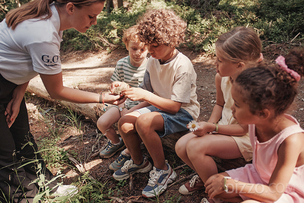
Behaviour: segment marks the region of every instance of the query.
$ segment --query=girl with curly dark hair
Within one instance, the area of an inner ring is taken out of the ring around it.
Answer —
[[[298,82],[304,74],[304,50],[292,50],[286,57],[280,56],[276,59],[276,64],[266,65],[262,65],[245,70],[236,78],[232,88],[232,96],[234,100],[234,104],[232,108],[233,114],[240,124],[248,125],[250,138],[251,143],[253,147],[253,159],[252,163],[240,168],[235,169],[211,176],[206,182],[205,186],[211,202],[214,197],[230,202],[238,202],[243,201],[247,203],[260,202],[274,202],[278,203],[293,202],[304,202],[304,131],[295,118],[288,114],[286,112],[293,102],[297,94]],[[209,200],[205,199],[202,201],[206,202]]]

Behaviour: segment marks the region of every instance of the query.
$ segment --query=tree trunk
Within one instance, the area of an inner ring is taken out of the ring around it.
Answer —
[[[124,7],[123,6],[123,0],[117,0],[117,2],[118,8]]]
[[[113,0],[106,0],[106,9],[107,13],[111,13],[112,9],[113,11],[114,5]]]

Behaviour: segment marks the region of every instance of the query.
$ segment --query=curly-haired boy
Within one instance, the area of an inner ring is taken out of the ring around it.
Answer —
[[[178,132],[187,130],[186,126],[191,120],[196,120],[199,114],[199,104],[197,100],[196,89],[196,73],[190,60],[175,48],[184,40],[184,34],[186,27],[186,23],[176,15],[173,11],[164,9],[148,11],[138,23],[139,35],[140,39],[148,45],[148,50],[152,57],[148,58],[147,68],[141,88],[129,88],[122,93],[132,100],[137,100],[144,101],[137,106],[141,108],[124,116],[119,120],[118,125],[119,131],[131,155],[131,160],[125,162],[124,166],[112,175],[117,180],[127,179],[131,173],[144,173],[150,171],[152,167],[151,163],[147,159],[143,157],[140,146],[142,140],[153,160],[154,165],[153,169],[150,173],[150,178],[147,185],[142,192],[144,197],[152,197],[157,196],[166,190],[167,184],[172,182],[176,178],[176,174],[171,167],[165,160],[161,137]]]

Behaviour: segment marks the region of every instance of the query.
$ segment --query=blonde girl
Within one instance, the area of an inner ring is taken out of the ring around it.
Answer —
[[[252,66],[262,60],[261,48],[262,48],[260,39],[253,29],[244,27],[236,27],[230,31],[221,35],[216,42],[216,67],[217,73],[215,77],[216,89],[216,103],[208,122],[199,122],[197,128],[194,132],[187,134],[178,140],[175,147],[177,155],[189,166],[198,173],[188,182],[179,188],[179,192],[185,196],[203,188],[204,182],[212,175],[218,173],[216,164],[212,157],[213,156],[225,159],[233,159],[241,157],[248,161],[252,158],[252,151],[246,126],[240,126],[233,117],[231,109],[233,102],[231,95],[231,91],[232,83],[239,74],[245,69]]]

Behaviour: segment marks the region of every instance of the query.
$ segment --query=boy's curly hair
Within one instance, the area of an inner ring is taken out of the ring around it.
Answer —
[[[139,35],[141,41],[145,42],[145,44],[151,44],[155,43],[172,47],[176,47],[184,41],[185,35],[185,31],[187,26],[186,22],[176,15],[174,11],[166,9],[159,9],[155,10],[150,10],[144,14],[138,23]]]

